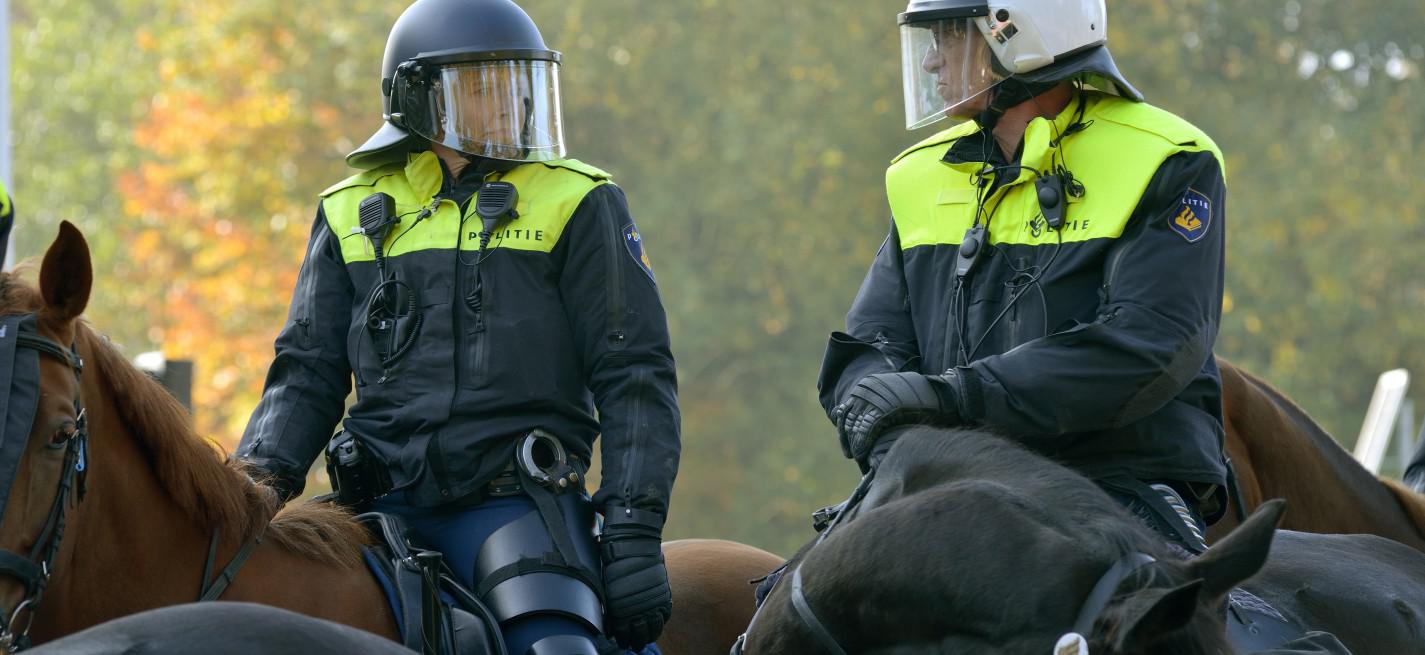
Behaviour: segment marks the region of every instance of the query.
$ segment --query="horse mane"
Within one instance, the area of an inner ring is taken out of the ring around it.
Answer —
[[[111,344],[83,322],[77,324],[77,338],[118,412],[120,420],[129,428],[154,470],[160,486],[179,507],[205,530],[220,530],[225,534],[252,538],[261,532],[264,538],[301,557],[348,568],[359,566],[362,546],[370,542],[370,534],[344,510],[328,504],[302,503],[282,508],[276,493],[269,487],[255,483],[240,460],[225,461],[218,446],[196,434],[187,410],[153,378],[136,368]],[[7,302],[13,285],[0,285],[0,293]]]

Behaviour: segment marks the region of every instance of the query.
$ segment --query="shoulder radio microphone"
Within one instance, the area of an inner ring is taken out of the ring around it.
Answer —
[[[384,256],[382,248],[385,237],[391,226],[397,222],[394,197],[382,192],[370,194],[361,201],[358,207],[358,215],[360,231],[371,243],[378,268],[384,277]]]

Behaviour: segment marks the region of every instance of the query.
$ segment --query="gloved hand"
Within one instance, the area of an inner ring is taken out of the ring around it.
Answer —
[[[237,458],[241,464],[240,468],[254,484],[271,488],[276,494],[280,502],[284,504],[301,494],[305,486],[305,479],[293,479],[282,476],[250,460]]]
[[[929,376],[917,373],[885,373],[869,375],[861,380],[849,391],[845,400],[834,409],[832,417],[837,426],[843,453],[865,467],[876,441],[886,430],[899,425],[922,422],[944,425],[955,425],[961,423],[960,398],[960,382],[958,374],[952,369],[944,374]]]
[[[605,515],[605,523],[600,542],[605,597],[606,631],[621,647],[636,651],[655,641],[662,631],[671,614],[672,596],[661,548],[661,518],[649,512],[611,508]]]

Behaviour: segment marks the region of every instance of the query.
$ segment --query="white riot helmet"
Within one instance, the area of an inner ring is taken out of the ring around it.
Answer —
[[[1142,96],[1124,80],[1104,47],[1107,41],[1107,14],[1104,0],[911,0],[905,12],[898,16],[902,38],[902,59],[907,129],[917,129],[948,117],[965,120],[989,108],[993,88],[1011,77],[1034,83],[1066,80],[1078,76],[1098,78],[1107,89],[1139,101]]]

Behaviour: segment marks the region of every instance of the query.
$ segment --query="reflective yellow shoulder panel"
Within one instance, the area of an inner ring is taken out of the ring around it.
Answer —
[[[390,164],[376,168],[360,172],[345,179],[323,190],[319,195],[324,198],[344,189],[360,186],[368,187],[374,185],[380,178],[399,173],[402,169],[401,164]]]
[[[989,232],[993,243],[1035,245],[1119,237],[1152,178],[1166,158],[1180,152],[1210,151],[1222,162],[1222,155],[1210,138],[1189,123],[1159,108],[1097,93],[1088,97],[1084,120],[1093,124],[1083,132],[1064,140],[1059,153],[1085,189],[1084,197],[1071,199],[1065,227],[1057,233],[1043,226],[1031,173],[1026,172],[985,200],[986,216],[993,212]],[[951,130],[901,154],[887,171],[887,193],[903,250],[925,245],[958,244],[975,220],[978,190],[971,180],[977,164],[951,166],[941,160],[945,150],[928,146],[950,144],[956,137]],[[1036,119],[1025,133],[1025,165],[1047,168],[1053,134],[1064,126]],[[1070,119],[1061,115],[1060,123]]]
[[[595,180],[602,181],[611,180],[612,175],[603,170],[575,159],[566,159],[547,162],[545,165],[575,171]]]
[[[1102,102],[1096,117],[1127,127],[1147,132],[1160,137],[1184,151],[1209,151],[1215,155],[1226,179],[1226,166],[1224,157],[1214,140],[1196,126],[1181,117],[1147,103],[1135,103],[1121,100],[1117,102]]]
[[[369,240],[356,234],[359,225],[358,208],[361,201],[372,193],[385,192],[394,198],[399,221],[386,238],[386,257],[394,257],[423,250],[454,249],[478,251],[482,222],[474,213],[475,201],[468,203],[468,215],[463,220],[455,203],[447,198],[434,205],[434,212],[419,220],[422,210],[433,206],[433,196],[415,192],[408,177],[412,168],[393,165],[356,175],[332,188],[324,197],[323,209],[329,225],[341,242],[344,260],[348,263],[375,260]],[[495,229],[487,247],[550,253],[558,242],[565,226],[586,195],[597,186],[609,183],[609,173],[573,159],[520,165],[498,179],[514,184],[518,192],[517,219],[502,221]],[[417,187],[429,188],[423,180]]]

